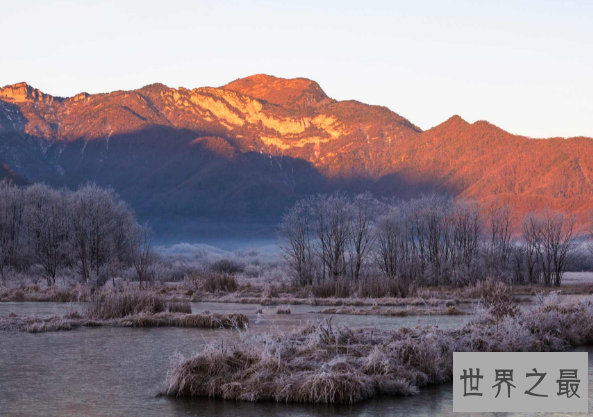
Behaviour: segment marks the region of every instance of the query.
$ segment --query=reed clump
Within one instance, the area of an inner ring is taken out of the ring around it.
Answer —
[[[80,326],[77,320],[72,320],[68,319],[63,316],[55,316],[43,318],[32,316],[20,316],[12,314],[6,317],[0,317],[0,331],[23,331],[32,333],[36,333],[56,331],[67,331]]]
[[[247,327],[249,320],[244,314],[197,314],[190,314],[162,312],[155,314],[142,314],[126,317],[115,321],[109,324],[119,327],[178,327],[201,328],[230,328],[243,329]]]
[[[593,302],[566,305],[555,302],[546,302],[535,308],[516,311],[503,317],[498,316],[499,311],[483,310],[459,329],[442,329],[432,326],[420,326],[387,331],[375,329],[354,329],[333,325],[330,320],[308,325],[287,333],[248,334],[237,340],[209,345],[204,351],[189,359],[177,358],[169,373],[164,391],[168,396],[201,396],[236,400],[323,403],[352,403],[383,395],[413,395],[427,385],[448,382],[452,380],[453,352],[536,352],[561,351],[571,347],[593,343]]]
[[[243,314],[215,314],[211,313],[197,314],[192,314],[191,305],[186,301],[164,301],[157,293],[149,291],[132,290],[122,292],[102,294],[92,294],[84,315],[73,310],[62,316],[42,317],[20,316],[12,314],[6,317],[0,317],[0,330],[12,331],[40,332],[70,330],[80,327],[100,327],[104,326],[127,327],[179,327],[202,328],[228,328],[245,329],[248,324],[248,317]]]
[[[370,315],[393,317],[426,316],[451,315],[451,316],[464,315],[469,315],[472,313],[461,310],[455,306],[451,306],[444,308],[429,308],[420,308],[412,306],[405,308],[378,308],[378,306],[368,309],[357,308],[346,306],[345,307],[327,308],[318,312],[322,314],[351,315],[365,316]]]
[[[65,287],[55,286],[47,287],[34,284],[16,288],[0,288],[0,301],[9,301],[20,302],[25,301],[48,302],[75,302],[84,301],[88,298],[89,292],[88,288],[80,285],[72,287]]]
[[[191,304],[187,301],[171,301],[167,303],[167,311],[171,313],[178,313],[191,314],[192,312]]]
[[[202,287],[204,291],[212,293],[221,292],[237,292],[238,286],[235,276],[231,274],[223,272],[213,272],[205,275],[204,279],[203,277]]]
[[[150,291],[133,290],[116,293],[100,294],[95,294],[90,297],[90,301],[87,307],[87,316],[96,319],[114,319],[142,313],[154,314],[166,311],[166,302],[156,294]]]
[[[246,329],[249,322],[247,316],[240,314],[189,314],[163,312],[154,314],[143,313],[115,319],[97,319],[76,314],[59,315],[48,317],[24,316],[11,315],[4,317],[0,317],[0,331],[18,331],[35,333],[71,330],[82,327],[178,327],[220,329],[225,328]]]
[[[291,309],[287,306],[281,306],[276,309],[276,314],[291,314]]]

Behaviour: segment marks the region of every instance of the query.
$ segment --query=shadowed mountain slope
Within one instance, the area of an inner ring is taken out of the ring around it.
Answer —
[[[173,239],[192,239],[195,233],[234,235],[236,228],[252,236],[270,234],[285,207],[304,195],[341,188],[352,191],[372,190],[378,195],[407,197],[422,191],[437,190],[482,201],[501,200],[510,202],[520,211],[549,207],[582,215],[593,206],[593,139],[584,138],[538,140],[512,135],[486,122],[467,123],[457,116],[425,132],[389,109],[353,101],[337,101],[329,98],[316,82],[303,78],[285,79],[256,74],[218,88],[174,89],[158,83],[135,90],[91,95],[84,93],[68,98],[52,97],[22,82],[0,90],[0,177],[74,187],[88,180],[113,187],[133,206],[142,218],[153,222],[157,230]]]

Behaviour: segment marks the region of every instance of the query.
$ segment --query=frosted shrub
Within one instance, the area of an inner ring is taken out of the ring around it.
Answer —
[[[486,307],[494,319],[497,327],[501,320],[505,319],[507,317],[514,317],[518,312],[518,305],[513,301],[512,296],[511,288],[500,282],[499,282],[494,285],[494,289],[485,297],[483,299],[484,306]]]
[[[243,272],[245,266],[241,263],[235,260],[231,259],[221,259],[211,264],[210,268],[214,272],[226,274],[235,274],[239,272]]]
[[[248,277],[253,278],[257,278],[262,274],[262,270],[263,268],[259,265],[258,265],[251,264],[246,266],[244,270],[244,274]]]
[[[203,279],[202,285],[204,290],[208,292],[233,292],[237,291],[238,285],[236,280],[234,276],[226,273],[208,273]]]
[[[551,293],[545,294],[540,293],[536,295],[536,304],[545,309],[550,309],[555,307],[559,305],[560,303],[559,291],[552,291]]]

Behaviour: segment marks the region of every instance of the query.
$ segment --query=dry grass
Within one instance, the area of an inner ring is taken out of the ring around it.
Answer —
[[[213,344],[191,359],[178,358],[169,373],[164,393],[171,396],[201,396],[250,401],[308,402],[315,403],[351,403],[382,395],[412,395],[427,385],[452,381],[453,352],[536,352],[561,351],[571,347],[593,343],[593,303],[587,302],[565,306],[547,298],[534,308],[521,310],[513,316],[507,316],[500,322],[488,312],[482,312],[460,329],[446,330],[430,326],[383,331],[375,329],[352,329],[334,326],[330,320],[306,326],[289,333],[249,334],[234,342]]]
[[[20,317],[13,314],[7,317],[0,317],[0,330],[5,331],[24,331],[32,333],[48,332],[53,331],[67,331],[80,326],[76,320],[67,319],[63,316],[56,316],[44,318],[34,317]]]
[[[87,316],[96,319],[114,319],[142,313],[156,314],[165,311],[167,306],[163,299],[153,292],[149,291],[126,291],[121,293],[95,294],[91,296],[90,301],[87,307]]]
[[[160,313],[156,314],[141,314],[120,319],[108,324],[120,327],[179,327],[202,328],[230,328],[245,329],[248,323],[248,318],[243,314],[226,314],[226,315],[210,313],[211,314],[191,314],[169,313]]]
[[[94,294],[91,298],[84,316],[72,311],[64,316],[42,317],[20,317],[11,313],[8,317],[0,317],[0,330],[36,332],[68,330],[83,326],[88,327],[113,326],[122,327],[181,327],[204,328],[235,328],[242,329],[247,327],[248,317],[242,314],[231,314],[225,315],[208,313],[200,314],[192,314],[189,302],[185,301],[165,301],[154,292],[133,290],[123,292],[103,294]]]
[[[281,306],[276,309],[276,314],[291,314],[291,311],[289,307],[287,306]]]
[[[459,299],[452,300],[448,299],[427,299],[418,297],[414,298],[368,298],[364,299],[358,298],[329,298],[325,299],[313,298],[290,298],[286,297],[276,298],[246,298],[231,296],[216,298],[214,297],[210,298],[206,297],[201,299],[201,301],[208,302],[230,303],[253,304],[259,304],[263,306],[294,305],[303,305],[336,307],[343,306],[374,306],[374,305],[386,307],[421,306],[433,306],[444,305],[448,306],[460,304],[477,304],[479,300]]]
[[[372,278],[357,282],[343,279],[332,281],[328,280],[321,283],[310,286],[307,290],[318,298],[347,298],[351,297],[364,298],[377,298],[394,297],[407,295],[407,291],[403,291],[403,287],[395,280],[388,280],[376,278]]]
[[[49,302],[77,302],[87,300],[90,292],[88,288],[80,285],[68,288],[57,286],[48,287],[35,284],[31,284],[23,287],[15,288],[0,288],[0,301],[10,301],[21,302],[26,301]]]
[[[5,317],[0,317],[0,331],[21,331],[34,333],[71,330],[82,327],[178,327],[201,328],[230,328],[245,329],[248,324],[248,318],[242,314],[230,314],[226,315],[216,314],[187,314],[162,312],[154,314],[143,313],[122,318],[110,319],[95,319],[74,314],[69,314],[62,316],[43,317],[10,315]]]
[[[425,308],[411,307],[395,309],[391,308],[382,309],[375,305],[372,309],[359,309],[352,307],[328,308],[320,311],[317,313],[326,314],[349,315],[370,315],[396,317],[420,316],[457,315],[467,315],[472,313],[461,310],[454,306],[450,306],[445,308]]]
[[[212,293],[219,292],[236,292],[238,288],[237,282],[235,276],[227,273],[219,272],[215,272],[204,275],[202,283],[202,287],[204,291]]]
[[[461,310],[455,306],[448,306],[445,311],[444,314],[444,315],[455,316],[461,315],[472,314]]]
[[[171,313],[179,313],[190,314],[192,313],[191,304],[187,301],[171,301],[167,303],[167,311]]]

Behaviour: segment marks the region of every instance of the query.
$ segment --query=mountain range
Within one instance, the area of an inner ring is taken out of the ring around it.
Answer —
[[[286,207],[305,195],[342,189],[352,192],[370,190],[378,196],[407,198],[423,192],[436,191],[485,203],[502,200],[514,206],[518,214],[547,207],[585,218],[593,207],[593,139],[587,137],[538,139],[513,135],[483,120],[470,124],[457,115],[425,132],[403,117],[385,107],[368,105],[354,100],[338,101],[328,97],[316,82],[303,78],[285,79],[256,74],[217,88],[175,89],[157,83],[135,90],[96,94],[81,93],[67,99],[43,93],[24,82],[0,88],[0,177],[19,184],[42,181],[57,186],[75,187],[87,181],[113,186],[143,219],[151,223],[163,239],[196,241],[203,237],[269,237]]]

